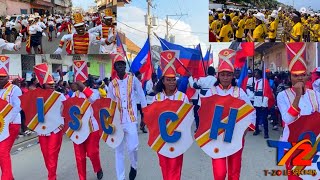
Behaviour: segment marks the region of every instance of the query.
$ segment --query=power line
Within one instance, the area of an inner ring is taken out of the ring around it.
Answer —
[[[121,24],[125,25],[125,26],[140,32],[148,34],[147,33],[147,32],[137,29],[126,24],[122,22],[118,21],[116,22],[119,22]]]
[[[179,31],[192,33],[195,34],[207,34],[209,33],[201,32],[196,32],[183,30],[174,28],[171,28],[171,29]],[[158,25],[160,26],[167,27],[163,25],[162,25]]]

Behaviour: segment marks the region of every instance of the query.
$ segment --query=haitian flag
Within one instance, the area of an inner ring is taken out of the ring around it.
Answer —
[[[254,56],[254,43],[252,42],[244,42],[239,44],[238,49],[236,49],[237,53],[236,54],[236,58],[234,67],[237,68],[241,68],[245,64],[246,58],[246,57],[250,56]]]
[[[263,96],[268,97],[268,108],[270,109],[275,103],[275,98],[273,94],[273,92],[269,83],[269,81],[266,76],[266,71],[265,64],[263,64],[263,91]]]
[[[110,54],[110,55],[112,62],[111,77],[113,79],[115,78],[117,74],[116,75],[116,71],[115,71],[113,66],[114,62],[114,58],[116,57],[117,53],[118,53],[122,55],[124,57],[126,57],[126,51],[125,51],[119,35],[117,33],[116,37],[117,51],[118,52],[115,54]]]
[[[201,60],[201,55],[198,50],[190,48],[186,48],[180,45],[174,44],[167,41],[165,39],[159,38],[161,45],[163,50],[175,50],[180,51],[179,58],[177,61],[180,61],[191,73],[194,78],[204,77],[205,76],[205,72],[204,72]],[[183,68],[184,67],[176,67],[178,73],[182,76],[187,76],[189,75],[188,71]]]
[[[148,38],[145,43],[143,47],[133,61],[131,65],[131,67],[130,71],[134,73],[138,72],[138,71],[142,74],[141,82],[144,87],[145,82],[151,79],[153,69],[151,61],[151,57],[150,44],[149,38]]]
[[[241,69],[240,76],[238,80],[237,85],[238,87],[243,89],[246,93],[246,89],[248,78],[248,69],[247,60],[244,65]]]

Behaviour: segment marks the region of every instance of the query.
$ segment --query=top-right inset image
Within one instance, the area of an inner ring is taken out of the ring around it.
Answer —
[[[209,0],[209,42],[290,42],[320,42],[320,4],[319,0],[309,0],[307,1],[295,0],[218,0]]]

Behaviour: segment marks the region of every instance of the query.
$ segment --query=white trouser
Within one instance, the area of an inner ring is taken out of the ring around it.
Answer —
[[[131,166],[135,169],[137,169],[137,158],[139,141],[138,136],[137,127],[137,123],[124,123],[126,124],[122,124],[122,126],[124,133],[124,138],[120,145],[115,149],[115,158],[116,169],[117,179],[120,180],[124,180],[125,178],[125,156],[124,151],[125,143],[126,143],[129,156],[131,162]]]

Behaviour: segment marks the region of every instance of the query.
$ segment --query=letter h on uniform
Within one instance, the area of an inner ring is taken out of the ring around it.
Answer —
[[[210,137],[212,139],[217,139],[219,131],[219,129],[224,129],[225,131],[224,141],[227,142],[231,143],[232,138],[236,121],[238,110],[236,109],[230,108],[230,112],[229,113],[227,122],[221,122],[224,108],[223,106],[216,106],[215,109],[212,124],[211,128]]]

